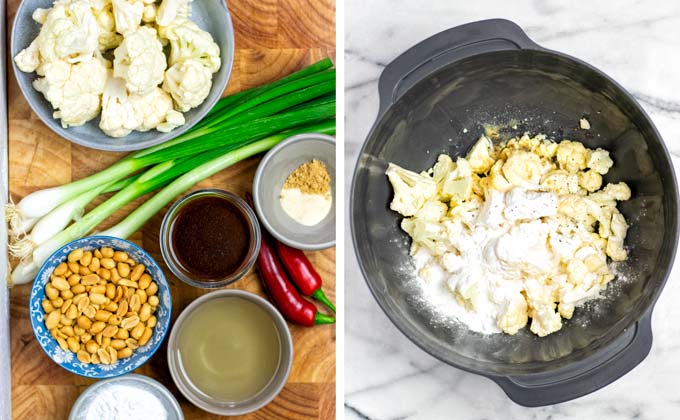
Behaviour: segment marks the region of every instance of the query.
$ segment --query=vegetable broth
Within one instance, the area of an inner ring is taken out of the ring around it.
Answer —
[[[246,400],[256,395],[268,385],[277,371],[281,357],[281,344],[278,332],[271,316],[257,304],[245,299],[236,297],[223,297],[208,300],[189,315],[182,325],[179,337],[179,360],[182,368],[193,385],[204,394],[220,401],[237,402]]]

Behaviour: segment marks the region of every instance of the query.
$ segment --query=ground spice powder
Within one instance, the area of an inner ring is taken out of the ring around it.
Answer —
[[[330,177],[327,171],[325,164],[314,158],[311,162],[304,163],[289,175],[284,184],[284,189],[290,189],[295,188],[304,193],[311,194],[328,195],[330,191]]]

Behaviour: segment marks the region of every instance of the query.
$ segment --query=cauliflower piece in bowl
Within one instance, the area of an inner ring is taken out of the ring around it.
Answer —
[[[43,94],[55,110],[54,118],[61,119],[61,123],[64,128],[71,126],[79,126],[96,117],[99,112],[101,104],[100,97],[104,89],[109,71],[104,60],[97,58],[73,64],[60,60],[44,64],[45,76],[37,79],[33,83],[34,88]]]
[[[122,137],[127,135],[141,125],[143,121],[143,113],[138,113],[125,88],[125,80],[116,77],[112,77],[107,80],[103,95],[102,104],[103,102],[101,117],[99,127],[108,135],[112,137]]]
[[[115,22],[116,32],[124,35],[129,31],[135,30],[141,25],[144,8],[144,2],[141,0],[112,0],[113,12]]]
[[[202,104],[210,92],[212,85],[212,74],[209,69],[199,62],[191,59],[175,64],[169,68],[165,74],[165,79],[162,86],[164,90],[170,94],[174,100],[178,110],[185,112]]]
[[[211,34],[199,28],[193,21],[182,18],[174,20],[169,26],[159,26],[159,35],[169,41],[170,45],[170,53],[168,61],[170,66],[189,60],[193,60],[199,62],[207,68],[213,73],[217,72],[220,68],[221,64],[220,53],[220,48],[214,41]]]
[[[194,0],[163,0],[159,7],[158,6],[156,21],[159,26],[168,26],[178,17],[183,17],[185,18],[190,16],[190,3]]]
[[[156,35],[155,29],[145,26],[125,33],[122,43],[114,50],[114,76],[125,80],[125,85],[130,93],[144,95],[150,92],[156,87],[163,82],[164,74],[167,64],[162,45]],[[206,98],[202,96],[201,102]]]
[[[168,132],[184,124],[185,120],[183,114],[173,109],[173,101],[169,94],[160,88],[156,87],[150,93],[143,95],[132,94],[130,98],[137,114],[141,116],[142,122],[135,130],[142,131],[148,131],[152,129],[156,129],[162,132]]]

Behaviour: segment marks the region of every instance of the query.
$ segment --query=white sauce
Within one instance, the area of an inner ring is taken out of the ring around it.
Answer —
[[[283,209],[287,214],[297,222],[305,226],[314,226],[321,222],[328,214],[332,207],[332,199],[330,195],[312,194],[304,193],[296,188],[286,188],[281,190],[280,202]]]

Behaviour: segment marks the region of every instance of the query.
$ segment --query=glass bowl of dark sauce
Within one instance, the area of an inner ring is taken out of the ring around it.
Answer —
[[[202,288],[219,288],[230,284],[242,278],[252,267],[256,260],[260,245],[260,229],[254,212],[245,201],[232,193],[215,189],[204,189],[189,193],[175,202],[163,219],[160,235],[161,252],[166,263],[175,276],[190,285]]]

